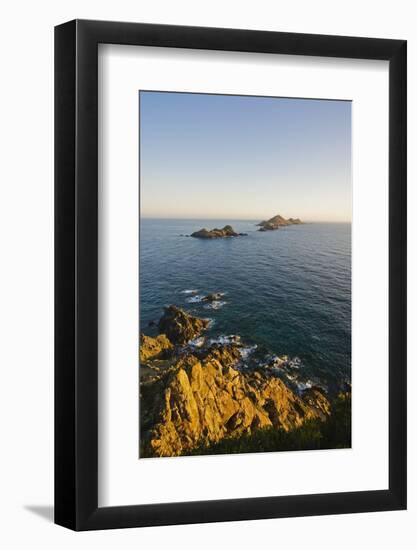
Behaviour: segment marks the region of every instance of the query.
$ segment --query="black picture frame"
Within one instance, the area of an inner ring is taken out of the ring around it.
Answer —
[[[206,28],[79,20],[74,20],[55,27],[55,523],[76,530],[86,530],[239,520],[394,510],[406,509],[406,41],[214,28]],[[98,323],[98,43],[151,46],[381,60],[389,61],[389,404],[389,489],[383,490],[190,502],[110,507],[98,507],[98,352],[97,347]]]

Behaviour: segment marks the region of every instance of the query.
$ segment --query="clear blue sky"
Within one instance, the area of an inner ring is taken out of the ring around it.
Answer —
[[[315,100],[159,92],[140,92],[140,145],[141,213],[145,217],[228,219],[266,219],[278,213],[287,217],[299,217],[306,221],[351,221],[351,103],[346,101]]]

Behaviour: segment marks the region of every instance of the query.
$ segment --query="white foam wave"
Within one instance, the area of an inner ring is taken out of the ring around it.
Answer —
[[[240,344],[241,342],[241,337],[238,335],[222,335],[216,338],[211,338],[209,342],[210,345],[217,344],[223,345],[226,344]]]
[[[227,302],[223,301],[212,301],[204,306],[205,309],[212,309],[217,310],[224,306]]]
[[[190,303],[199,303],[203,301],[203,296],[197,295],[187,298],[187,302]]]
[[[257,347],[256,343],[255,345],[241,348],[240,350],[239,348],[239,352],[242,358],[242,359],[246,360],[257,348]]]
[[[312,388],[313,384],[311,381],[307,380],[306,382],[296,382],[297,389],[301,392],[307,389],[308,389]]]
[[[301,359],[298,357],[294,357],[294,358],[288,361],[288,367],[295,369],[299,369],[302,365]]]
[[[200,348],[204,345],[205,341],[205,337],[197,337],[189,342],[188,345],[193,348]]]

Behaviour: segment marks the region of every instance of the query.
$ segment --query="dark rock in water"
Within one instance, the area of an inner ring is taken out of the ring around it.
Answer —
[[[157,325],[156,321],[152,320],[151,319],[148,323],[148,327],[156,326]]]
[[[281,227],[285,227],[291,225],[298,225],[304,223],[298,218],[292,218],[286,219],[280,215],[276,215],[268,220],[260,222],[256,225],[260,227],[259,231],[263,231],[276,230]]]
[[[219,301],[224,295],[224,293],[223,293],[217,292],[219,293],[212,293],[207,295],[202,298],[202,301],[210,302]]]
[[[239,232],[239,236],[248,236],[248,234],[246,233],[241,232],[240,234]]]
[[[191,234],[191,237],[199,238],[204,239],[210,239],[230,237],[237,237],[243,235],[234,231],[231,225],[226,225],[221,229],[215,228],[211,230],[207,230],[205,227]]]
[[[209,326],[209,320],[195,317],[187,313],[183,310],[173,305],[165,307],[164,314],[159,321],[158,326],[160,331],[166,335],[172,343],[180,345],[185,344],[199,336]]]
[[[151,359],[164,356],[172,350],[173,346],[165,334],[160,334],[155,338],[141,334],[140,337],[140,341],[139,356],[141,362],[145,362]]]

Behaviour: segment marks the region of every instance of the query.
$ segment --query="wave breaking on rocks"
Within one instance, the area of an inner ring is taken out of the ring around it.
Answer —
[[[268,428],[290,431],[298,428],[308,421],[314,419],[324,422],[331,414],[331,403],[324,388],[313,381],[304,381],[294,375],[300,370],[301,361],[295,358],[271,356],[265,361],[252,362],[250,368],[248,362],[257,349],[256,344],[245,345],[238,334],[206,338],[205,333],[209,328],[209,321],[193,316],[177,306],[172,305],[167,307],[158,323],[160,334],[155,337],[140,335],[140,366],[141,370],[140,395],[141,457],[164,456],[176,456],[189,453],[198,448],[215,444],[226,438],[234,438]]]

